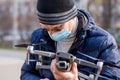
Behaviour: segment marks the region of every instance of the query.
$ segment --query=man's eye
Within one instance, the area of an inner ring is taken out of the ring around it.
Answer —
[[[53,31],[57,31],[55,32],[60,31],[61,31],[61,29],[56,29]]]

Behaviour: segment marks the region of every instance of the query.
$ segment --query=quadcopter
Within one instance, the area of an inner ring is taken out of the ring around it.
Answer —
[[[50,65],[47,65],[43,63],[48,63],[51,61],[46,61],[41,58],[44,57],[54,58],[52,59],[56,58],[57,60],[56,66],[59,70],[64,72],[65,71],[69,71],[71,67],[71,63],[74,62],[76,62],[78,64],[89,67],[97,69],[97,73],[95,73],[89,72],[89,75],[86,75],[80,72],[78,72],[78,76],[81,78],[83,78],[87,80],[98,80],[99,77],[104,78],[110,80],[110,79],[104,76],[101,76],[100,74],[102,71],[103,65],[106,65],[112,67],[119,68],[120,70],[120,66],[116,66],[116,65],[109,62],[103,61],[105,60],[97,59],[95,58],[87,55],[83,53],[79,52],[78,53],[82,55],[95,61],[97,63],[95,63],[81,59],[76,57],[69,53],[59,52],[53,53],[55,52],[51,52],[39,50],[34,50],[34,46],[37,45],[42,45],[40,44],[17,44],[19,45],[15,45],[15,47],[27,47],[26,54],[26,64],[30,65],[29,64],[30,62],[35,61],[36,61],[36,69],[50,69]],[[38,55],[38,59],[36,60],[31,60],[29,56],[31,55],[29,54],[33,54]]]

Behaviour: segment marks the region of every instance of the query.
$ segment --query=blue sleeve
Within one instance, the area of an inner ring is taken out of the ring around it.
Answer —
[[[102,59],[106,61],[110,62],[118,66],[120,66],[120,52],[119,54],[118,49],[116,43],[116,42],[112,36],[110,35],[106,37],[106,40],[104,40],[100,48],[101,49],[100,52],[100,59]],[[103,70],[101,74],[101,75],[105,76],[111,79],[112,80],[120,80],[120,69],[112,67],[110,67],[105,65],[103,66]],[[106,80],[108,79],[104,79],[100,78],[97,80]]]
[[[29,65],[25,63],[23,65],[21,69],[21,74],[20,79],[23,80],[40,80],[40,73],[39,73],[37,69],[36,71],[36,62],[30,62],[30,64]],[[31,43],[37,43],[37,40],[39,40],[37,36],[38,35],[39,35],[38,31],[37,30],[33,32],[31,36]],[[35,55],[30,54],[30,59],[36,59],[37,56]]]
[[[36,71],[34,67],[34,63],[30,63],[28,66],[25,62],[22,67],[21,72],[20,80],[40,80],[40,77],[38,71]]]

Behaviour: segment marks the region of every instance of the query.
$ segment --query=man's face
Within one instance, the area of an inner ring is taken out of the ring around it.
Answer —
[[[48,31],[50,31],[48,32],[52,35],[54,33],[62,30],[64,26],[62,25],[64,24],[53,25],[41,24],[42,27]]]
[[[74,25],[74,18],[72,19],[67,22],[60,24],[55,25],[43,24],[40,23],[41,26],[48,31],[51,35],[55,33],[55,32],[59,32],[60,31],[64,28],[65,28],[69,31],[71,31]]]

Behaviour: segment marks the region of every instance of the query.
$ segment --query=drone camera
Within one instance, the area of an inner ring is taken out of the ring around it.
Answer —
[[[56,65],[59,70],[64,71],[68,71],[70,67],[70,66],[69,62],[63,61],[58,61]]]

